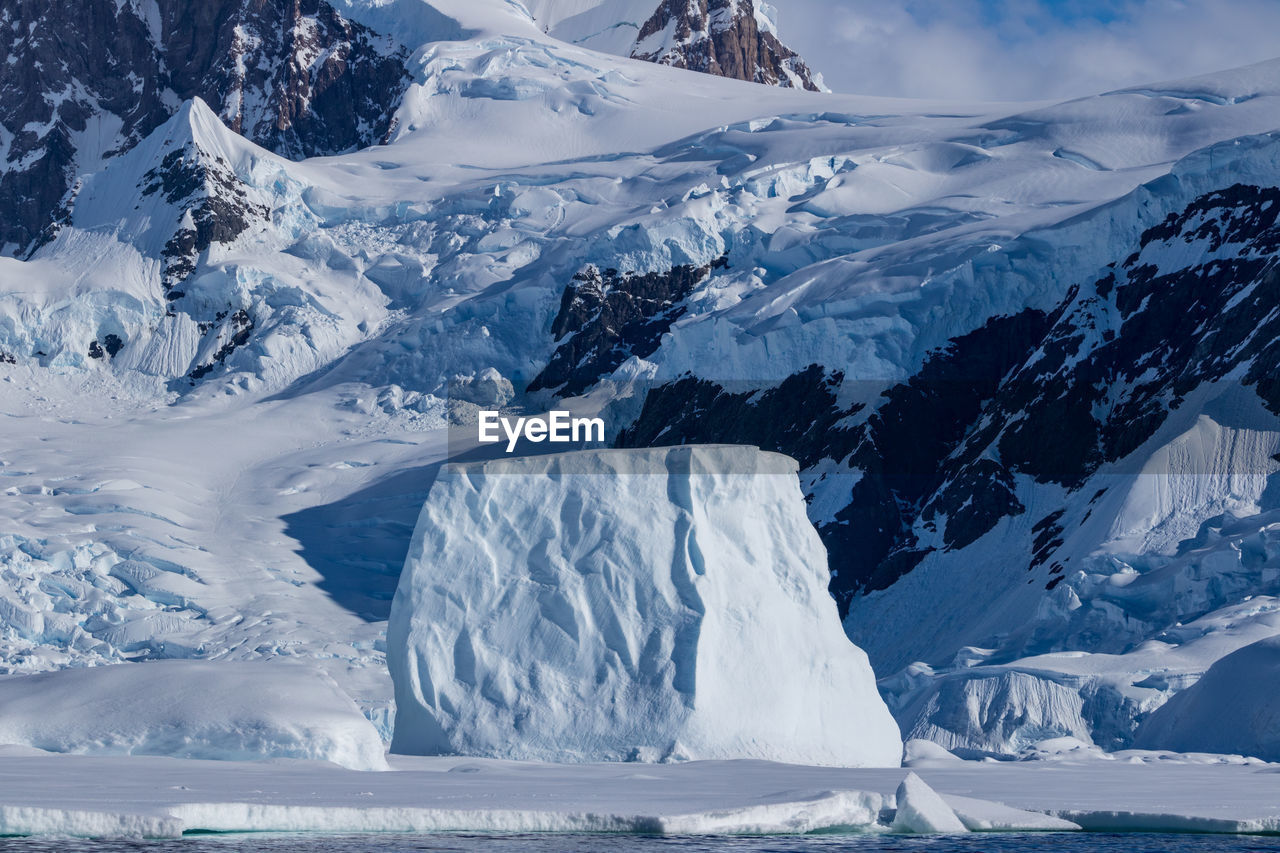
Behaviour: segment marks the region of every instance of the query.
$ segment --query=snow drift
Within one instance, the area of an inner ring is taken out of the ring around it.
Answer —
[[[1141,725],[1135,738],[1138,748],[1173,750],[1183,752],[1203,752],[1239,754],[1280,762],[1280,698],[1275,689],[1280,677],[1280,634],[1248,645],[1214,663],[1199,681],[1174,696]]]
[[[312,666],[255,662],[157,661],[68,670],[0,679],[0,743],[20,744],[54,752],[120,755],[150,755],[238,761],[274,758],[322,760],[356,770],[387,770],[382,742],[373,726],[332,679]]]
[[[393,752],[474,754],[494,757],[564,761],[758,758],[807,764],[897,767],[902,752],[899,732],[877,692],[865,654],[846,639],[826,584],[825,551],[807,519],[793,459],[747,447],[703,446],[630,451],[590,451],[446,467],[436,481],[421,514],[392,608],[388,636],[388,661],[397,694]]]

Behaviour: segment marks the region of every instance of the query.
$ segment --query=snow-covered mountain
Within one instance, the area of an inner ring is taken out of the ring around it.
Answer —
[[[184,101],[201,97],[229,128],[288,158],[343,152],[382,140],[390,129],[392,113],[407,82],[405,51],[391,40],[349,20],[323,0],[272,2],[225,0],[196,4],[158,3],[153,0],[64,0],[54,3],[21,1],[0,10],[0,41],[7,59],[0,67],[0,201],[6,213],[0,228],[0,247],[4,254],[24,254],[45,240],[45,229],[79,176],[98,170],[106,159],[127,150],[162,124]]]
[[[195,5],[138,0],[63,0],[54,4],[22,0],[0,10],[0,40],[7,60],[0,68],[0,200],[7,214],[0,228],[0,253],[23,256],[46,239],[46,225],[58,219],[76,178],[136,144],[189,99],[202,98],[230,129],[291,160],[344,152],[383,141],[392,128],[392,115],[410,79],[406,65],[427,28],[432,39],[461,37],[458,22],[424,4],[381,4],[320,0],[223,0]],[[754,7],[752,0],[652,4],[651,0],[532,5],[532,13],[559,37],[595,49],[616,49],[614,31],[631,32],[632,42],[613,52],[670,65],[761,83],[817,89],[821,84],[799,57],[776,38],[771,6]],[[354,21],[352,17],[365,17],[381,31]]]
[[[767,4],[746,0],[663,0],[655,5],[655,0],[531,0],[527,5],[533,16],[548,33],[560,39],[592,49],[741,80],[816,91],[822,88],[821,75],[813,73],[803,59],[779,40],[775,10]]]
[[[904,734],[975,754],[1010,755],[1054,735],[1125,747],[1154,710],[1235,649],[1280,633],[1274,454],[1280,452],[1275,275],[1280,164],[1280,62],[1056,104],[932,104],[814,92],[773,65],[776,87],[743,59],[777,41],[768,8],[748,4],[534,3],[346,0],[278,9],[270,4],[174,6],[74,3],[81,43],[112,47],[54,63],[55,38],[32,3],[0,16],[15,62],[0,64],[1,190],[8,258],[0,258],[0,409],[7,415],[0,478],[9,519],[0,530],[0,668],[21,672],[153,657],[317,659],[386,731],[385,621],[419,506],[449,446],[448,394],[525,411],[563,404],[602,412],[616,444],[749,443],[796,457],[811,517],[830,554],[831,584],[849,636],[868,652]],[[696,57],[747,72],[742,80],[688,72]],[[651,64],[628,58],[647,43],[684,52]]]

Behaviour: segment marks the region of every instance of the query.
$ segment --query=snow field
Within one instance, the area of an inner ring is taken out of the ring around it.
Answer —
[[[415,519],[444,446],[444,431],[424,432],[426,416],[384,412],[366,389],[344,389],[332,398],[241,408],[218,399],[158,411],[147,395],[104,374],[47,376],[18,367],[0,385],[8,434],[32,437],[0,452],[0,478],[11,537],[0,537],[0,576],[12,595],[0,595],[16,615],[0,628],[0,673],[14,674],[143,659],[212,659],[222,662],[286,658],[317,664],[340,684],[390,739],[390,682],[384,659],[385,616]],[[28,394],[43,398],[28,409]]]
[[[916,830],[935,833],[948,814],[968,831],[1057,831],[1077,828],[1246,833],[1280,829],[1280,781],[1274,765],[1234,763],[1168,754],[1144,754],[1139,761],[1071,757],[1051,762],[957,762],[912,770],[917,777],[897,796],[907,770],[806,767],[755,761],[701,762],[662,765],[610,764],[551,765],[468,758],[389,757],[394,773],[362,773],[309,762],[235,763],[144,757],[51,755],[9,747],[0,750],[0,818],[13,834],[120,835],[170,836],[181,831],[447,832],[548,831],[643,832],[666,834],[782,834],[826,830],[881,832],[929,816]]]
[[[357,770],[388,770],[381,738],[372,724],[332,679],[315,667],[293,663],[160,661],[142,664],[122,664],[0,678],[0,743],[25,745],[52,752],[115,755],[153,755],[238,761],[279,758],[320,760]]]

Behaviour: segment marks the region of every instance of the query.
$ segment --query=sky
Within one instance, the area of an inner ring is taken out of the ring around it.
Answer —
[[[900,0],[770,0],[777,10],[781,39],[802,55],[834,91],[911,97],[998,100],[1063,99],[1141,84],[1176,79],[1280,57],[1280,0]]]

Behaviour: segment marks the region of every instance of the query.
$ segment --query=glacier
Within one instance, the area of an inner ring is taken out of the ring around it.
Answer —
[[[152,139],[87,178],[69,222],[32,260],[0,259],[4,404],[15,434],[46,436],[4,452],[7,499],[5,669],[21,672],[143,656],[296,654],[327,666],[389,737],[391,688],[383,670],[387,606],[430,472],[445,456],[445,390],[459,378],[524,388],[553,353],[550,326],[562,286],[586,263],[647,272],[729,256],[728,266],[689,295],[689,309],[650,358],[628,360],[618,374],[657,382],[706,365],[759,387],[818,360],[867,380],[866,397],[914,370],[929,351],[990,315],[1051,303],[1074,269],[1109,263],[1137,210],[1152,218],[1218,179],[1264,181],[1274,173],[1264,136],[1275,115],[1267,67],[1048,107],[924,104],[765,90],[612,60],[526,34],[516,43],[490,29],[475,40],[433,44],[391,144],[341,158],[290,163],[250,144],[194,100]],[[859,600],[849,630],[887,675],[922,658],[934,672],[1034,613],[1046,636],[1067,618],[1086,626],[1051,647],[1002,651],[1001,665],[1025,652],[1093,650],[1091,631],[1136,623],[1109,615],[1122,580],[1168,560],[1121,553],[1052,591],[1010,594],[971,625],[965,579],[939,554],[893,592]],[[271,210],[226,244],[212,242],[172,303],[163,292],[164,246],[183,229],[180,206],[141,192],[154,158],[195,151],[195,161],[241,186],[247,204]],[[1121,663],[1124,696],[1098,686],[1101,743],[1204,670],[1227,646],[1135,689],[1149,675],[1139,661]],[[806,474],[816,521],[826,521],[853,475],[834,463]],[[480,96],[471,80],[543,80],[549,95],[511,100]],[[1199,553],[1187,553],[1130,590],[1179,586],[1200,571]],[[564,124],[545,98],[587,106],[570,117],[577,154],[570,162],[540,163],[563,146]],[[1234,524],[1205,542],[1219,567],[1255,534]],[[1073,718],[1012,741],[973,744],[1006,755],[1044,736],[1084,730]],[[528,128],[529,146],[515,152],[490,130],[505,122]],[[856,625],[901,618],[914,627],[891,636],[858,635]],[[991,541],[953,559],[995,565],[1006,548]],[[1135,645],[1198,612],[1192,601],[1133,641]],[[961,608],[952,618],[916,620],[933,597]],[[253,554],[227,549],[231,531],[253,531]],[[145,204],[120,221],[110,203],[124,196]],[[1101,171],[1052,154],[1058,150],[1085,152]],[[978,188],[1005,187],[1000,204],[977,201]],[[92,357],[110,334],[125,342],[116,354]],[[232,592],[247,576],[257,588],[249,602]],[[1230,507],[1212,498],[1195,526]],[[1237,607],[1213,585],[1211,607]],[[1076,676],[1057,667],[1046,691]],[[1052,488],[1035,505],[1056,509]],[[1122,118],[1126,136],[1107,135]],[[1265,582],[1239,595],[1269,593]]]
[[[804,515],[794,461],[748,447],[699,447],[633,451],[603,450],[454,465],[442,469],[423,508],[391,611],[386,652],[396,692],[395,753],[458,754],[545,761],[763,759],[815,765],[898,766],[903,746],[864,656],[843,634],[834,603],[825,590],[825,552]]]

